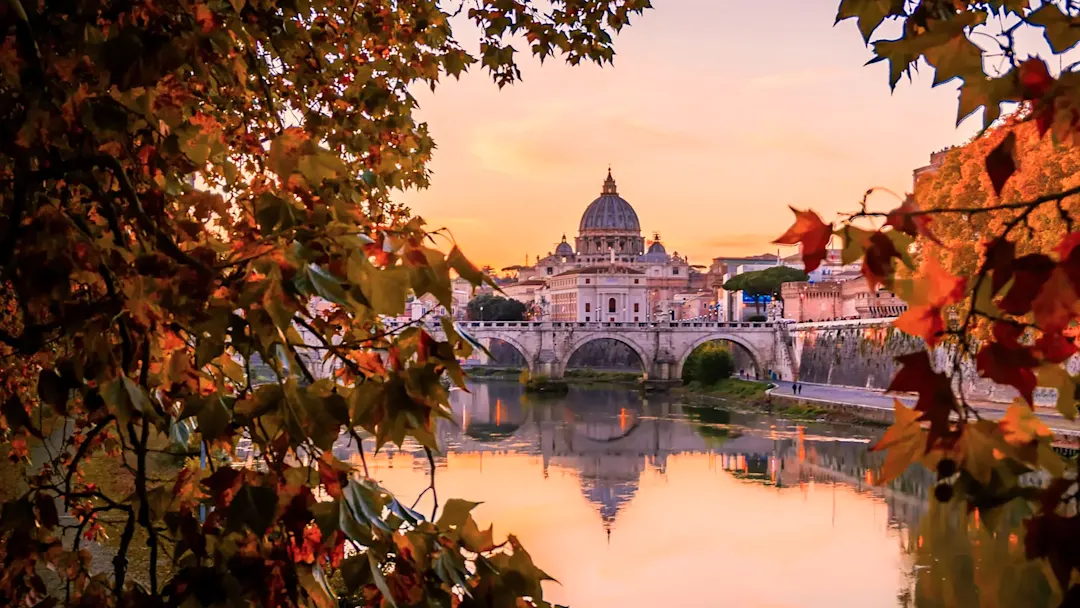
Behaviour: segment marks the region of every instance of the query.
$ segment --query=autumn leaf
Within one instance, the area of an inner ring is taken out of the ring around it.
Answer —
[[[924,263],[922,275],[917,279],[917,285],[923,289],[915,294],[908,300],[909,308],[894,321],[894,326],[909,334],[922,337],[930,347],[935,346],[945,331],[943,316],[945,308],[962,300],[965,294],[966,280],[947,273],[936,258],[930,257]]]
[[[1052,437],[1052,433],[1048,426],[1040,420],[1028,405],[1020,403],[1014,403],[1008,407],[1005,415],[998,423],[1003,433],[1005,441],[1014,446],[1021,447],[1039,439]]]
[[[826,257],[828,244],[833,234],[831,224],[825,224],[814,211],[801,211],[790,207],[797,217],[794,224],[780,237],[773,243],[791,245],[799,244],[800,246],[806,272],[811,272],[817,268]]]
[[[1036,358],[1025,348],[1009,348],[999,342],[992,342],[981,347],[976,357],[976,367],[980,375],[1000,384],[1013,386],[1028,403],[1033,403],[1033,393],[1036,386],[1036,378],[1033,369],[1037,364]]]
[[[894,422],[885,432],[879,441],[870,448],[871,451],[886,450],[886,456],[880,476],[875,479],[875,485],[884,485],[901,475],[912,463],[917,461],[926,445],[926,434],[921,426],[919,413],[913,409],[905,407],[898,399],[894,399]]]
[[[914,410],[920,412],[919,420],[930,421],[930,432],[927,438],[927,442],[933,442],[949,434],[949,416],[957,407],[950,380],[945,374],[934,371],[927,351],[920,351],[895,358],[901,367],[894,377],[887,390],[891,392],[913,392],[919,394]]]
[[[1031,310],[1033,302],[1051,276],[1056,265],[1052,259],[1044,254],[1029,254],[1016,259],[1012,265],[1012,273],[1013,283],[1000,302],[1001,309],[1013,315],[1024,315]]]
[[[882,283],[886,283],[893,274],[893,258],[900,258],[902,254],[897,250],[893,240],[885,233],[879,231],[871,235],[862,266],[862,274],[866,279],[871,291],[875,291]]]
[[[904,11],[904,0],[842,0],[838,9],[835,23],[851,18],[856,18],[858,28],[865,42],[869,43],[871,37],[873,33],[885,18],[891,15],[902,15]]]
[[[899,207],[889,212],[886,218],[885,226],[891,226],[911,236],[921,236],[939,244],[939,242],[929,229],[932,222],[930,214],[920,214],[914,196],[908,195]]]
[[[1018,167],[1016,156],[1016,137],[1014,132],[1009,132],[1002,141],[986,158],[986,170],[996,194],[1000,196],[1001,191],[1008,179],[1014,174]]]
[[[1024,94],[1024,98],[1028,100],[1036,100],[1042,98],[1052,88],[1054,81],[1044,60],[1034,57],[1023,61],[1018,67],[1018,75]]]
[[[1063,366],[1055,364],[1045,364],[1036,369],[1037,385],[1041,387],[1051,388],[1057,391],[1056,408],[1063,416],[1070,420],[1077,419],[1077,396],[1078,380],[1067,371]]]

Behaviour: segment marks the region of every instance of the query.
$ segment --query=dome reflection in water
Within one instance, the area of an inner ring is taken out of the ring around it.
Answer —
[[[963,602],[940,603],[943,574],[977,589],[971,539],[987,533],[938,523],[933,540],[919,530],[935,480],[929,471],[914,468],[886,489],[871,486],[882,457],[866,450],[880,430],[820,423],[794,423],[769,417],[687,406],[672,396],[643,396],[625,388],[574,388],[564,398],[526,399],[518,383],[480,382],[451,395],[457,424],[440,423],[436,435],[443,454],[436,457],[438,494],[483,502],[473,513],[482,527],[494,523],[497,538],[513,532],[528,547],[536,563],[562,584],[549,584],[544,597],[569,606],[826,606],[831,607],[974,605]],[[373,476],[401,497],[417,496],[428,483],[428,462],[420,446],[407,444],[403,449],[390,448],[367,460]],[[1005,538],[998,559],[1024,550]],[[933,543],[939,555],[949,555],[948,572],[928,552]],[[342,441],[337,456],[358,460]],[[1025,574],[1015,567],[1010,575],[1020,585]],[[428,495],[418,508],[430,513]],[[967,564],[967,578],[955,574]]]

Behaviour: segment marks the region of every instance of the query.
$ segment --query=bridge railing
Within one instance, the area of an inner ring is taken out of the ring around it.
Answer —
[[[610,330],[614,329],[641,330],[657,329],[664,330],[678,330],[683,329],[698,330],[743,329],[772,329],[776,324],[772,322],[731,322],[697,321],[623,322],[562,322],[540,321],[459,321],[460,326],[468,330],[495,329],[538,330],[560,331],[573,330]],[[439,322],[426,322],[418,325],[427,329],[441,330]],[[410,325],[404,323],[389,324],[389,328]]]

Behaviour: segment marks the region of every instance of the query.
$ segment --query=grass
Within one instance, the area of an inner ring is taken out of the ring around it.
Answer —
[[[534,393],[563,394],[568,392],[569,388],[566,381],[559,379],[552,379],[545,375],[537,375],[531,377],[524,383],[525,392]]]
[[[509,377],[516,378],[522,373],[522,368],[516,367],[498,367],[476,366],[466,367],[466,373],[469,377],[476,378],[507,378]]]
[[[615,383],[636,383],[642,376],[641,372],[629,371],[609,371],[597,370],[586,368],[579,368],[575,369],[570,369],[565,372],[564,378],[569,382],[592,382]]]
[[[687,391],[714,396],[748,400],[756,400],[765,399],[769,383],[745,380],[734,378],[727,378],[709,386],[704,386],[696,382],[692,382],[684,387]]]

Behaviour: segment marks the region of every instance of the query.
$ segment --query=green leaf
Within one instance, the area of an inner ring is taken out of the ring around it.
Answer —
[[[1016,80],[1011,73],[998,78],[975,77],[966,79],[960,89],[957,119],[957,126],[981,107],[985,108],[983,123],[983,129],[987,128],[1001,116],[1000,104],[1004,102],[1012,102],[1019,101],[1021,97],[1017,91]]]
[[[927,50],[925,56],[928,63],[935,68],[934,86],[944,83],[956,77],[965,80],[970,76],[984,77],[982,58],[982,50],[970,41],[965,34],[960,33],[944,44]]]
[[[312,186],[316,186],[325,180],[334,178],[345,173],[347,169],[346,165],[336,154],[320,148],[315,153],[301,156],[298,161],[297,170]]]
[[[346,296],[340,280],[321,267],[315,264],[309,264],[306,269],[306,273],[314,290],[315,294],[331,302],[341,305],[349,305]]]
[[[495,286],[494,282],[481,271],[474,266],[464,255],[456,245],[447,257],[447,264],[456,271],[458,275],[465,279],[475,286],[479,286],[485,283]]]
[[[903,10],[904,4],[903,0],[842,0],[840,4],[836,18],[836,23],[851,18],[856,18],[858,28],[864,39],[868,43],[873,33],[886,17],[904,14]]]
[[[841,251],[841,263],[845,265],[851,264],[861,259],[865,254],[872,232],[850,225],[845,225],[836,231],[836,234],[842,238],[843,247]]]
[[[37,388],[40,400],[54,409],[59,415],[67,415],[67,403],[69,396],[69,390],[65,382],[55,371],[49,370],[42,370],[39,376]]]
[[[397,606],[388,586],[384,575],[378,562],[372,551],[368,550],[367,555],[369,561],[370,571],[373,577],[376,586],[382,595],[384,600],[393,608]]]
[[[231,416],[228,410],[223,403],[220,396],[212,396],[205,404],[197,415],[198,430],[205,440],[212,440],[221,437],[228,427],[231,420]]]
[[[277,511],[278,495],[273,489],[260,486],[254,486],[245,484],[237,492],[235,496],[228,506],[226,513],[226,519],[230,530],[250,529],[257,536],[263,536],[275,520]]]
[[[437,525],[441,528],[448,528],[450,527],[461,528],[470,516],[471,511],[481,503],[468,501],[456,498],[448,500],[442,509],[442,513],[437,521]]]
[[[1044,28],[1044,36],[1054,53],[1059,54],[1066,52],[1080,42],[1080,20],[1066,15],[1054,4],[1050,2],[1043,2],[1040,8],[1030,14],[1026,20],[1029,24]]]
[[[394,267],[383,270],[373,269],[368,272],[366,282],[361,286],[364,295],[374,311],[378,314],[393,316],[402,314],[410,285],[409,273],[408,269],[401,267]]]

